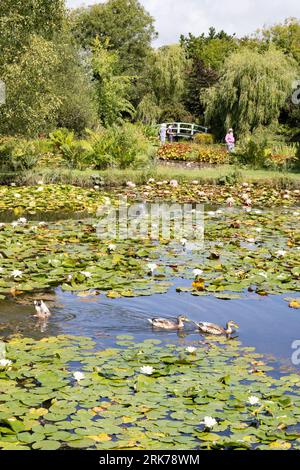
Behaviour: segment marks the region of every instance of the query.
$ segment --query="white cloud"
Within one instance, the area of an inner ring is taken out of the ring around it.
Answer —
[[[207,32],[209,27],[213,26],[218,30],[223,29],[229,33],[235,33],[239,36],[251,33],[265,25],[270,25],[276,22],[282,22],[285,18],[292,17],[300,17],[300,4],[299,0],[249,0],[165,0],[141,0],[141,2],[156,20],[156,27],[159,33],[159,37],[158,44],[167,44],[177,42],[181,34],[187,35],[190,32],[196,35]],[[67,0],[68,7],[76,7],[84,5],[89,5],[102,2],[95,0]]]

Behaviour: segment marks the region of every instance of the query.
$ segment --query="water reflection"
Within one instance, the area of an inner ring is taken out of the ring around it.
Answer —
[[[261,297],[255,294],[247,294],[247,298],[227,301],[217,299],[211,296],[194,297],[187,293],[177,294],[174,287],[166,294],[158,294],[147,297],[109,299],[104,295],[88,298],[81,298],[69,293],[63,293],[59,288],[56,292],[56,306],[51,306],[52,316],[46,324],[42,324],[33,317],[34,309],[33,305],[20,305],[13,302],[0,302],[0,336],[8,336],[17,333],[38,339],[43,337],[64,334],[79,335],[91,337],[100,348],[114,345],[118,335],[133,335],[138,342],[148,338],[155,338],[168,342],[178,342],[182,344],[198,343],[207,340],[196,329],[192,324],[187,324],[183,332],[153,330],[147,319],[156,316],[169,318],[184,314],[194,321],[208,321],[223,325],[231,318],[239,324],[238,337],[244,346],[255,347],[259,353],[269,354],[285,361],[286,365],[291,364],[290,360],[292,352],[291,345],[299,333],[299,317],[294,310],[288,308],[288,303],[282,299],[288,295]],[[184,281],[179,282],[183,285]]]

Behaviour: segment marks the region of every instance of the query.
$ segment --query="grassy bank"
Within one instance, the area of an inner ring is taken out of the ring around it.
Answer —
[[[147,182],[149,178],[154,178],[157,180],[166,180],[175,179],[181,182],[189,182],[196,180],[204,184],[223,184],[228,182],[232,184],[236,181],[254,182],[254,183],[270,185],[277,188],[300,188],[300,172],[287,172],[236,168],[230,165],[220,165],[220,166],[195,169],[169,167],[161,166],[152,166],[142,170],[127,169],[127,170],[112,169],[101,171],[88,170],[82,171],[78,170],[45,168],[30,170],[20,173],[4,173],[0,174],[0,184],[35,185],[42,181],[46,184],[52,183],[59,184],[70,184],[83,187],[90,187],[98,184],[108,187],[124,186],[126,182],[131,181],[137,184],[143,184]]]

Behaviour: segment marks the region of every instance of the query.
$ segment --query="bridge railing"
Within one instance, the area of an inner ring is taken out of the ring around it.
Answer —
[[[209,128],[192,123],[172,122],[167,122],[165,123],[164,123],[167,127],[171,126],[173,131],[175,131],[177,136],[179,136],[188,137],[186,136],[193,137],[195,134],[200,133],[208,133]],[[161,127],[162,125],[161,123],[157,126]]]

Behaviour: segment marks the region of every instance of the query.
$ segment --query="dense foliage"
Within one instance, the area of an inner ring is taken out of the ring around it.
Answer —
[[[300,22],[293,18],[243,38],[210,28],[207,34],[181,36],[178,44],[154,48],[151,43],[156,37],[154,20],[138,0],[109,0],[103,3],[68,11],[63,0],[56,0],[50,3],[43,0],[26,2],[22,0],[10,1],[0,6],[1,39],[0,77],[6,84],[6,103],[1,106],[0,133],[6,135],[18,135],[25,139],[34,138],[64,127],[83,138],[87,128],[97,131],[101,126],[108,127],[128,121],[152,125],[163,122],[184,122],[207,123],[215,135],[217,141],[223,142],[228,127],[233,126],[238,140],[245,139],[262,127],[280,133],[281,141],[299,141],[299,106],[292,102],[293,82],[299,74]]]

